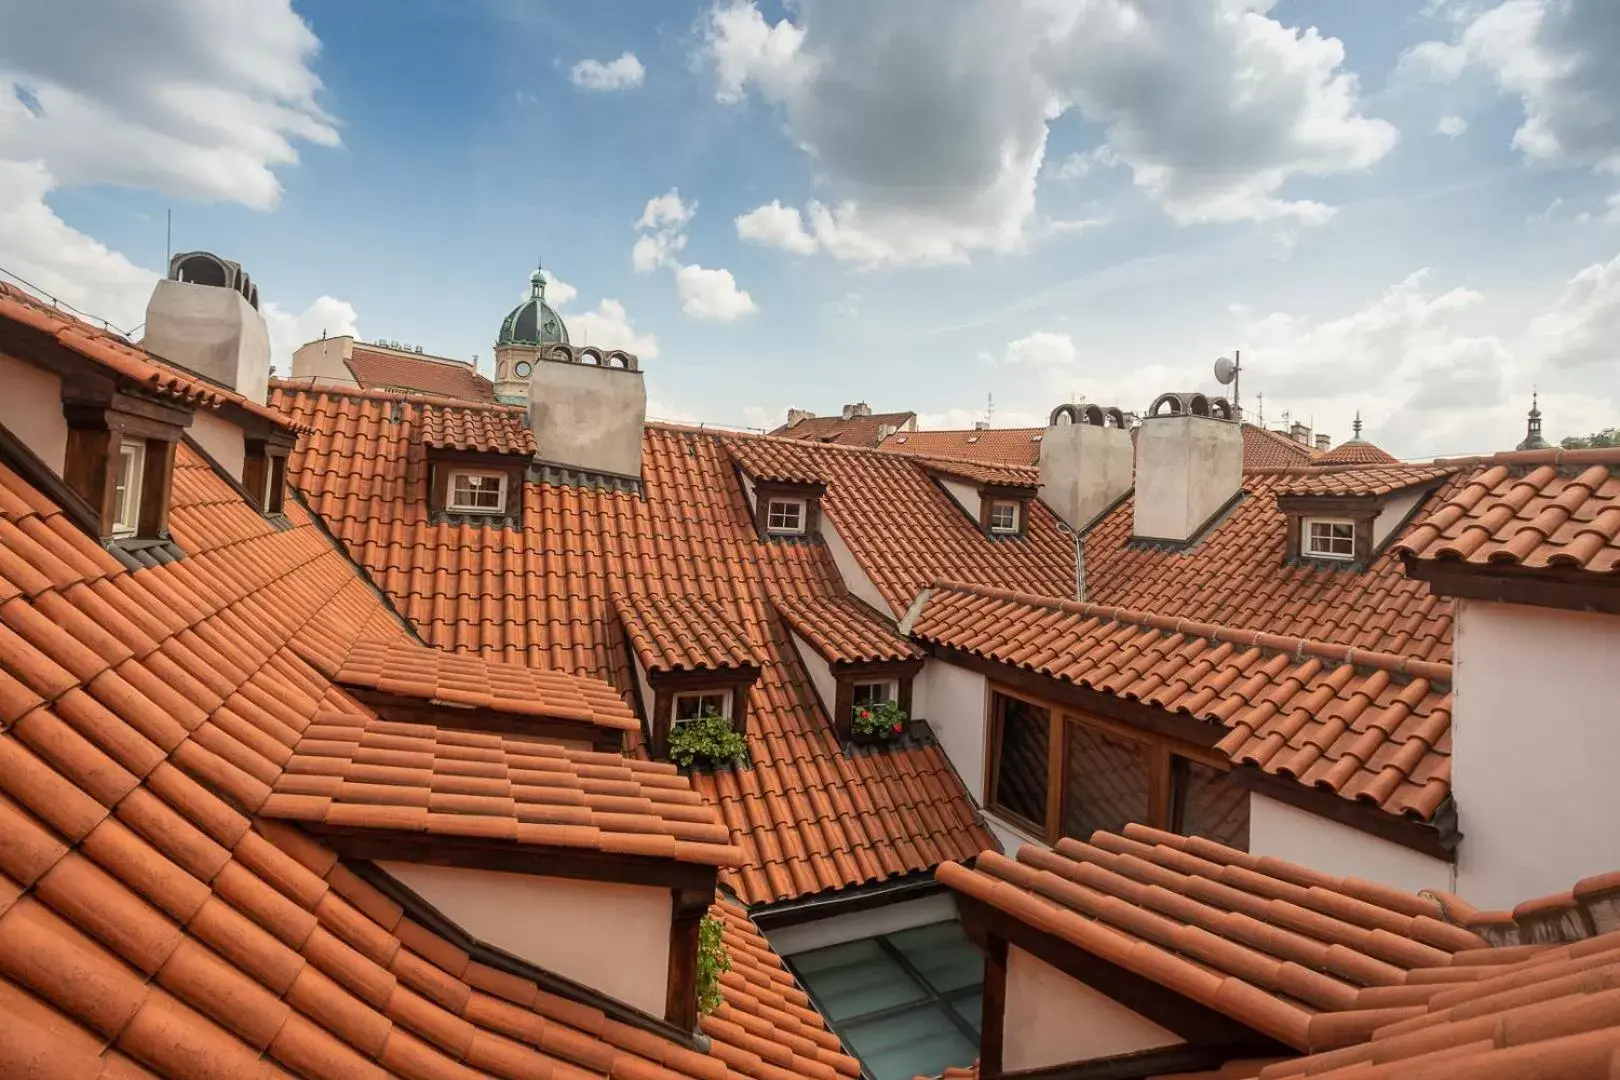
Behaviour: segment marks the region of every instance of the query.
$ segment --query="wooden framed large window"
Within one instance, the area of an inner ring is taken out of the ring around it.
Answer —
[[[1098,830],[1118,832],[1131,822],[1205,838],[1240,849],[1248,848],[1249,792],[1228,778],[1229,764],[1217,752],[1112,720],[995,687],[992,692],[988,755],[988,805],[991,812],[1050,844],[1064,836],[1085,840]]]

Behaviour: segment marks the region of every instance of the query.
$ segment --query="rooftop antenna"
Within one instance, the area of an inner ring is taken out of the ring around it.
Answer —
[[[1258,426],[1265,428],[1263,405],[1263,392],[1257,393],[1258,417]]]
[[[166,210],[166,251],[164,263],[165,269],[169,266],[172,259],[172,207]]]
[[[1214,373],[1217,381],[1223,385],[1233,385],[1232,405],[1234,414],[1241,422],[1242,414],[1240,400],[1239,378],[1241,370],[1240,351],[1235,350],[1232,358],[1220,357],[1214,362]]]
[[[994,409],[993,398],[993,393],[989,393],[987,397],[986,424],[992,422]]]

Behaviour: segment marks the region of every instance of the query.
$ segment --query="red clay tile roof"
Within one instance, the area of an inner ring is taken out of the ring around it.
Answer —
[[[507,840],[520,845],[579,848],[716,865],[736,865],[741,855],[716,815],[671,764],[629,760],[619,755],[569,749],[522,738],[388,721],[350,711],[316,711],[293,746],[258,813],[266,817],[350,827],[372,827],[436,835]]]
[[[1242,428],[1244,440],[1244,465],[1246,469],[1298,466],[1311,464],[1315,456],[1310,448],[1282,433],[1269,430],[1257,425],[1245,423]]]
[[[149,392],[169,397],[191,407],[216,410],[223,406],[233,406],[284,427],[290,423],[284,415],[224,387],[179,368],[112,333],[65,314],[14,285],[0,281],[0,330],[13,330],[19,325],[49,335],[63,346]]]
[[[721,672],[764,667],[771,658],[747,633],[747,624],[736,611],[698,596],[614,595],[613,606],[624,626],[628,640],[644,671],[651,673],[703,670]]]
[[[469,364],[453,360],[406,353],[356,342],[346,364],[363,389],[404,390],[416,393],[487,403],[495,401],[493,383]]]
[[[795,439],[834,443],[846,446],[877,447],[881,439],[881,428],[886,425],[901,426],[916,419],[914,412],[896,412],[855,417],[846,420],[841,415],[806,418],[791,426],[783,425],[769,434]]]
[[[524,408],[500,405],[474,406],[446,402],[424,406],[421,438],[425,446],[442,449],[532,455],[538,450]]]
[[[825,480],[804,457],[797,446],[772,439],[746,439],[730,444],[727,451],[738,467],[753,480],[792,484],[823,485]]]
[[[1459,471],[1456,467],[1443,464],[1425,465],[1396,464],[1387,466],[1300,468],[1293,477],[1278,484],[1275,492],[1279,496],[1378,496],[1413,487],[1435,483]]]
[[[772,594],[774,607],[792,630],[825,659],[834,663],[868,663],[922,658],[925,654],[921,648],[898,634],[894,625],[858,598],[847,595],[829,597],[818,593],[788,595]]]
[[[1439,508],[1409,532],[1396,549],[1422,562],[1454,561],[1474,566],[1507,566],[1537,569],[1577,570],[1598,574],[1620,574],[1620,449],[1527,451],[1502,455],[1481,465]]]
[[[317,429],[295,451],[288,472],[314,509],[430,644],[605,679],[627,692],[633,685],[630,651],[612,604],[612,594],[696,594],[739,611],[746,631],[772,658],[749,691],[749,765],[695,776],[695,785],[719,810],[748,864],[721,876],[749,904],[881,880],[971,855],[991,842],[958,778],[938,746],[894,747],[880,753],[846,754],[838,745],[810,680],[768,598],[773,589],[841,596],[841,578],[825,545],[761,541],[735,472],[730,448],[751,438],[650,424],[645,432],[642,494],[533,482],[526,486],[522,530],[430,522],[426,503],[425,452],[417,439],[423,408],[416,401],[279,385],[275,400]],[[886,575],[901,609],[931,577],[987,556],[988,542],[922,470],[899,456],[770,439],[752,440],[797,448],[807,468],[828,473],[823,507],[850,540],[890,561],[883,535],[899,534],[916,565]],[[1012,584],[1032,576],[1056,589],[1072,579],[1072,544],[1058,533],[1049,512],[1032,513],[1032,540],[996,545],[999,552],[1039,550],[994,565]],[[870,494],[840,494],[845,483]]]
[[[0,465],[0,470],[0,861],[0,1075],[62,1078],[348,1076],[522,1080],[535,1076],[785,1080],[785,1076],[858,1077],[858,1071],[739,908],[717,903],[734,969],[722,977],[723,1005],[701,1023],[714,1045],[705,1056],[479,963],[406,917],[296,826],[250,816],[265,804],[318,713],[335,712],[357,723],[366,711],[300,657],[293,641],[336,642],[399,625],[297,502],[288,502],[284,532],[267,522],[186,443],[178,448],[171,525],[187,559],[131,573],[28,483]]]
[[[1217,746],[1234,761],[1419,820],[1429,820],[1450,793],[1451,665],[1111,608],[945,583],[930,592],[911,628],[912,636],[1082,686],[1222,725],[1229,731]]]
[[[391,641],[358,640],[337,664],[307,648],[303,654],[336,683],[436,703],[483,708],[516,715],[583,721],[616,731],[640,731],[640,721],[614,688],[597,679],[543,670],[469,654],[452,654],[397,638]]]
[[[947,430],[900,432],[890,436],[879,444],[880,449],[897,452],[938,456],[962,460],[975,460],[993,464],[1031,467],[1037,463],[1045,428],[992,428],[976,430]]]
[[[1040,477],[1038,468],[959,460],[928,455],[918,455],[918,460],[931,470],[949,477],[967,480],[978,484],[1035,489],[1039,487]]]
[[[1352,439],[1341,444],[1315,459],[1317,464],[1328,465],[1342,464],[1367,465],[1396,464],[1398,459],[1373,444],[1357,439]]]
[[[1090,602],[1231,627],[1443,662],[1450,660],[1454,612],[1454,601],[1434,595],[1426,583],[1406,576],[1397,555],[1386,549],[1361,573],[1286,563],[1286,517],[1276,506],[1277,491],[1300,479],[1297,470],[1248,470],[1243,476],[1244,497],[1192,547],[1177,553],[1131,543],[1134,500],[1128,496],[1085,535],[1085,578]],[[1417,522],[1452,496],[1461,483],[1454,477],[1426,497],[1412,520]]]

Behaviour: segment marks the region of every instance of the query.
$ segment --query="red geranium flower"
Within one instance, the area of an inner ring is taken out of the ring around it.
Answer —
[[[900,734],[902,731],[902,725],[896,722],[891,731],[895,734]]]

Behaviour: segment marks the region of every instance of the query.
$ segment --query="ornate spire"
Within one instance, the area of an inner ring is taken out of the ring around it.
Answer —
[[[531,299],[544,300],[546,282],[543,270],[543,264],[537,259],[537,266],[530,278],[531,289],[530,294]]]
[[[1538,398],[1538,391],[1533,389],[1532,402],[1532,407],[1527,416],[1527,432],[1525,437],[1518,446],[1518,450],[1531,450],[1547,448],[1547,444],[1544,439],[1542,433],[1542,416],[1539,409]]]
[[[1353,441],[1360,441],[1362,428],[1363,424],[1358,409],[1353,422]]]

